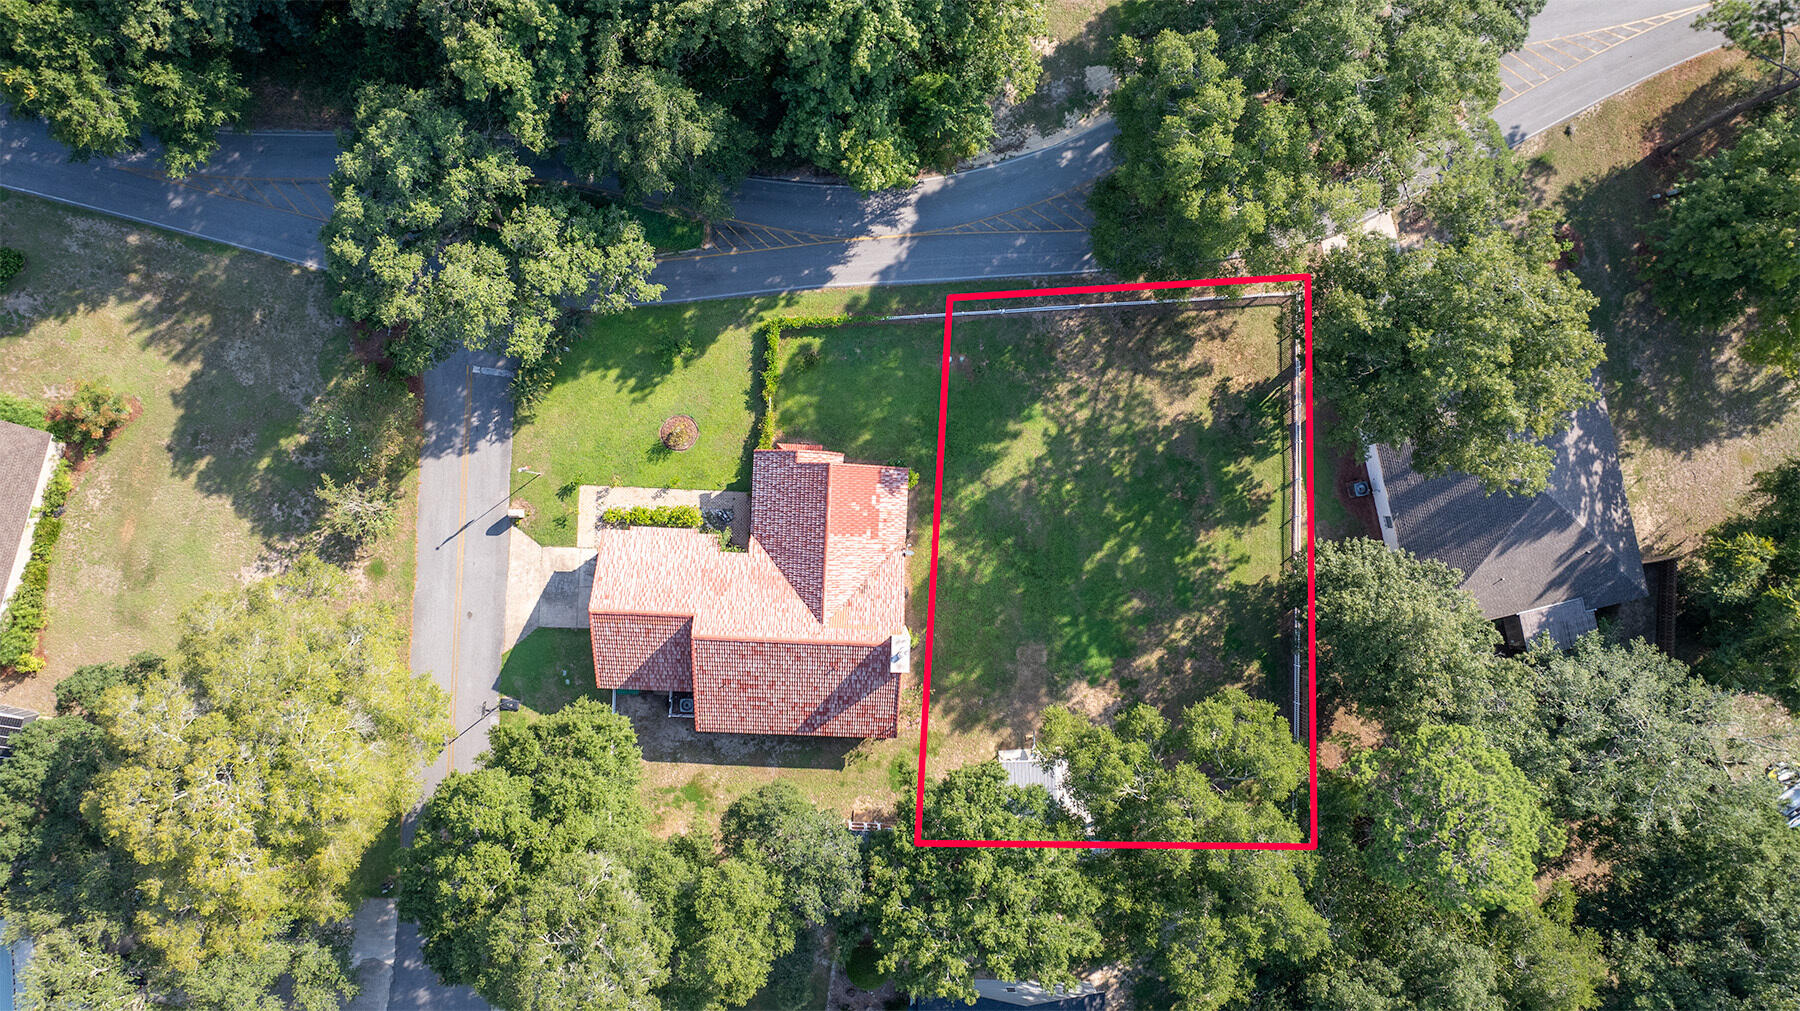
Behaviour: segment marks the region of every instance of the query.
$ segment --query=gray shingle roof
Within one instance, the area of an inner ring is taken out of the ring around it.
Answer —
[[[1591,610],[1647,596],[1642,561],[1618,464],[1616,437],[1603,400],[1575,413],[1570,430],[1548,441],[1557,455],[1545,492],[1533,497],[1486,494],[1476,479],[1462,474],[1426,479],[1410,469],[1411,448],[1380,447],[1380,460],[1399,545],[1418,555],[1437,559],[1465,573],[1463,587],[1474,595],[1488,618],[1502,617],[1580,597]]]
[[[47,452],[52,440],[47,432],[7,422],[0,422],[0,590],[16,562],[18,553],[30,548],[22,543]]]

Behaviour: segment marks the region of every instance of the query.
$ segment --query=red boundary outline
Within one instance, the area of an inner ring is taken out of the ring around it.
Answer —
[[[1312,317],[1312,274],[1298,273],[1159,282],[1123,283],[962,293],[946,295],[943,346],[940,362],[940,405],[922,690],[923,694],[913,829],[914,846],[940,847],[1273,850],[1317,850],[1319,835],[1316,658],[1314,479],[1313,451],[1314,439]],[[976,840],[924,838],[922,826],[939,553],[952,322],[957,303],[1030,297],[1159,290],[1284,282],[1301,284],[1304,340],[1304,421],[1306,502],[1309,765],[1309,841],[1301,843],[1101,841],[1091,840]]]

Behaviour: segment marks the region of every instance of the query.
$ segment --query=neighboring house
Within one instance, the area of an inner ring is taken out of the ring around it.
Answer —
[[[1575,413],[1570,429],[1549,441],[1556,459],[1545,491],[1533,497],[1486,493],[1476,479],[1461,474],[1427,479],[1410,469],[1411,449],[1381,446],[1368,455],[1377,511],[1386,544],[1444,562],[1464,573],[1463,587],[1477,599],[1485,616],[1496,622],[1509,646],[1520,647],[1542,632],[1565,648],[1596,625],[1596,612],[1648,596],[1645,573],[1617,459],[1616,437],[1603,400]]]
[[[911,640],[905,628],[907,489],[906,468],[844,463],[842,455],[812,444],[783,444],[753,453],[750,538],[747,551],[725,552],[710,532],[643,527],[599,532],[589,613],[597,686],[621,691],[692,692],[696,731],[884,738],[896,736],[900,680],[907,671]]]
[[[56,444],[47,432],[7,422],[0,422],[0,575],[4,575],[4,592],[0,594],[0,613],[21,583],[29,557],[32,537],[45,489],[54,472],[56,463]]]

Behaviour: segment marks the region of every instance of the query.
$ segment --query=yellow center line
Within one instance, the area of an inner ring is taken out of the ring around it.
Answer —
[[[472,370],[465,365],[465,406],[459,443],[459,504],[457,520],[454,605],[452,614],[450,674],[452,703],[453,734],[459,731],[460,718],[456,713],[454,706],[458,685],[458,642],[463,610],[464,532],[463,528],[466,524],[469,449],[468,437],[472,408]],[[454,757],[455,737],[453,736],[447,748],[447,760],[446,773],[454,771]]]

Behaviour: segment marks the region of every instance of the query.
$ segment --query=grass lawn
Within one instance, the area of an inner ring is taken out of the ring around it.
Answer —
[[[751,329],[763,316],[902,313],[941,310],[945,291],[970,289],[965,285],[874,289],[856,288],[641,308],[589,320],[571,351],[564,356],[554,388],[515,428],[513,463],[545,474],[520,491],[530,513],[522,528],[544,545],[575,544],[576,487],[581,484],[748,490],[755,402],[753,384],[756,354]],[[681,413],[695,418],[700,437],[693,449],[678,453],[664,451],[657,438],[663,421]]]
[[[1156,308],[958,321],[953,350],[966,357],[952,371],[933,672],[933,740],[950,766],[1033,732],[1043,705],[1065,701],[1097,714],[1118,698],[1177,708],[1229,683],[1259,691],[1275,636],[1272,589],[1282,559],[1283,375],[1274,309],[1200,310]],[[928,475],[936,444],[939,327],[867,324],[787,343],[779,419],[782,435],[821,442],[856,459],[914,464]],[[924,628],[928,566],[929,493],[916,502],[911,626]]]
[[[502,722],[532,719],[538,714],[555,712],[584,694],[606,700],[610,694],[596,689],[589,632],[579,629],[540,628],[535,630],[503,655],[497,686],[501,695],[519,699],[522,704],[521,711],[500,713]]]
[[[324,276],[249,253],[131,225],[18,194],[0,193],[0,243],[24,250],[29,265],[0,295],[0,392],[43,399],[60,395],[82,379],[101,380],[142,403],[142,412],[79,479],[65,515],[66,525],[51,562],[50,619],[42,641],[49,663],[44,674],[4,686],[5,701],[41,710],[51,708],[51,685],[81,664],[124,658],[142,650],[167,651],[174,645],[177,615],[195,598],[269,572],[310,528],[319,461],[307,434],[307,407],[362,374],[347,354],[348,333],[331,310]],[[356,568],[365,596],[393,604],[406,623],[412,594],[415,465],[406,480],[399,527]],[[417,438],[409,417],[404,438]],[[394,410],[414,410],[402,398]]]
[[[1800,389],[1773,369],[1748,366],[1738,356],[1739,334],[1696,331],[1669,318],[1653,305],[1633,266],[1645,226],[1657,211],[1651,196],[1678,179],[1687,160],[1705,153],[1732,135],[1729,127],[1689,142],[1668,165],[1648,160],[1655,146],[1758,87],[1754,64],[1735,52],[1717,52],[1686,63],[1602,104],[1573,123],[1570,132],[1554,131],[1527,144],[1543,199],[1567,217],[1579,238],[1578,275],[1601,300],[1592,321],[1605,340],[1604,391],[1620,438],[1621,462],[1637,531],[1647,558],[1691,551],[1703,531],[1733,512],[1754,474],[1793,456],[1800,444]]]

